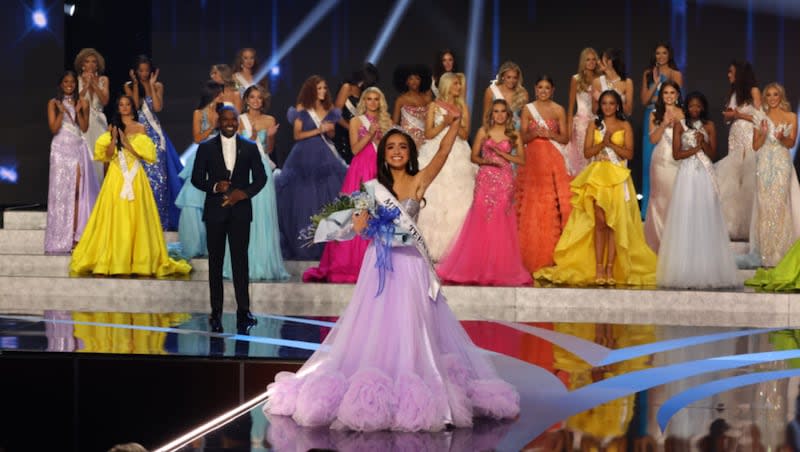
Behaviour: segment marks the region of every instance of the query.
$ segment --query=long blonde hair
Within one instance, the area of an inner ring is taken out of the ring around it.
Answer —
[[[233,72],[230,66],[226,64],[213,64],[211,68],[210,72],[217,71],[220,75],[223,81],[223,86],[230,88],[235,88],[236,84],[233,78]]]
[[[511,61],[506,61],[499,67],[494,84],[499,86],[503,83],[502,79],[505,72],[512,70],[517,72],[518,76],[518,83],[514,89],[514,93],[508,106],[513,111],[519,111],[524,106],[527,101],[526,98],[527,92],[523,85],[523,75],[519,66],[515,63]]]
[[[587,47],[582,50],[580,54],[578,69],[575,78],[577,82],[577,91],[580,92],[585,91],[591,87],[593,80],[593,78],[588,77],[586,73],[586,62],[587,58],[590,54],[594,54],[596,60],[599,63],[599,56],[593,48]],[[592,74],[595,78],[600,76],[599,64],[597,63]]]
[[[766,85],[763,91],[765,99],[766,93],[769,89],[775,89],[778,93],[781,99],[778,107],[782,110],[787,112],[791,111],[791,107],[786,97],[785,88],[780,84],[776,82],[773,82]],[[769,107],[765,100],[762,103],[762,109],[765,113],[769,111]]]
[[[508,103],[505,99],[494,99],[489,109],[488,109],[484,118],[483,119],[483,128],[488,137],[490,128],[495,125],[492,121],[493,111],[494,106],[500,104],[505,105],[507,116],[504,133],[510,140],[512,144],[516,144],[517,136],[514,120],[514,115]]]
[[[359,115],[363,115],[367,112],[366,105],[366,96],[371,93],[377,93],[379,97],[379,108],[377,114],[377,121],[382,134],[385,134],[392,126],[392,120],[388,112],[389,107],[385,97],[381,90],[377,87],[373,86],[364,90],[356,107]]]
[[[443,73],[438,82],[439,95],[438,99],[444,102],[450,103],[459,106],[462,112],[467,112],[467,107],[464,98],[464,92],[466,92],[466,86],[465,75],[462,73]],[[462,91],[461,95],[454,98],[450,98],[450,87],[456,80],[460,81],[462,87]],[[460,125],[463,127],[467,127],[465,115],[462,114],[460,121]]]

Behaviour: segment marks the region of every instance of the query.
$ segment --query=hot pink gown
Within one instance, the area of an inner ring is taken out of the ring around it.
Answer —
[[[511,164],[486,146],[490,144],[496,145],[505,153],[510,152],[512,147],[510,140],[504,140],[498,143],[489,138],[484,144],[482,155],[487,160],[499,163],[500,167],[485,165],[481,166],[476,177],[473,201],[458,237],[451,248],[438,265],[437,272],[444,282],[460,284],[511,286],[530,284],[533,279],[523,266],[518,241],[516,213],[513,205],[514,187],[514,177]]]
[[[332,241],[325,244],[319,267],[313,267],[306,270],[303,275],[303,282],[354,283],[358,276],[365,253],[369,242],[357,236],[351,240],[342,242]],[[376,134],[373,141],[369,142],[353,159],[348,169],[340,193],[349,194],[360,189],[362,183],[377,177],[377,155],[375,143],[380,141],[382,134],[379,130]],[[375,122],[376,120],[363,115],[354,118],[351,120],[360,120],[362,124],[359,130],[359,138],[363,138],[368,132],[368,127],[364,126],[364,121]]]

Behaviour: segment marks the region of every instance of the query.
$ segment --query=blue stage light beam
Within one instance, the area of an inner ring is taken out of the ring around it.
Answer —
[[[386,20],[381,28],[381,32],[375,41],[367,56],[366,61],[377,65],[391,38],[394,34],[398,25],[411,3],[411,0],[397,0],[394,5]]]
[[[482,24],[484,5],[484,0],[471,0],[467,42],[466,67],[466,76],[467,90],[466,94],[467,106],[471,111],[474,94],[479,58],[479,50],[480,40],[482,33]]]
[[[277,66],[281,59],[289,53],[299,42],[304,37],[308,34],[310,30],[320,22],[339,2],[339,0],[321,0],[308,14],[280,46],[277,51],[272,54],[267,62],[262,65],[253,77],[256,82],[260,81],[269,74],[273,67]]]

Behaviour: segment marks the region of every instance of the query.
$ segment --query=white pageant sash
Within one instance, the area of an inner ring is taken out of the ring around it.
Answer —
[[[616,152],[610,147],[606,147],[600,152],[605,152],[607,156],[609,161],[614,164],[620,166],[627,167],[627,166],[624,160],[620,159]],[[630,201],[630,194],[627,183],[628,182],[624,182],[623,185],[625,197],[625,202]],[[604,138],[608,128],[603,121],[603,129],[599,130],[603,138]],[[592,159],[597,162],[596,156]]]
[[[706,172],[710,179],[718,200],[720,199],[720,190],[714,169],[714,165],[706,154],[701,150],[690,157],[695,157],[700,163]],[[708,136],[705,130],[701,121],[697,121],[693,123],[693,129],[689,129],[687,126],[686,119],[681,121],[685,133],[689,133],[700,132],[708,141]],[[692,147],[696,146],[697,144],[695,136],[693,134],[687,138],[687,143]]]
[[[425,127],[424,121],[420,119],[411,113],[407,110],[401,107],[401,118],[407,122],[411,127],[422,130],[424,131]]]
[[[568,175],[573,173],[569,159],[567,155],[567,147],[564,145],[552,139],[549,139],[550,143],[558,150],[564,160]],[[528,110],[532,115],[535,122],[541,127],[549,129],[549,127],[544,119],[540,114],[535,106],[533,102],[527,104]]]
[[[320,137],[325,144],[326,144],[333,155],[339,161],[346,167],[348,166],[336,149],[333,143],[327,136],[325,133],[320,133],[319,137]],[[319,129],[322,124],[322,120],[319,116],[314,109],[305,109],[308,113],[312,120]]]
[[[395,220],[395,224],[406,233],[404,239],[405,244],[413,244],[428,265],[429,271],[429,284],[428,293],[432,300],[436,301],[441,288],[441,283],[435,271],[433,263],[423,237],[418,227],[412,218],[405,210],[400,202],[392,195],[390,191],[375,179],[365,182],[366,189],[373,192],[377,203],[383,205],[388,208],[397,208],[401,215]]]
[[[358,116],[358,111],[356,106],[352,103],[350,98],[348,97],[345,102],[345,106],[351,114],[354,117]]]
[[[120,198],[130,201],[135,199],[133,188],[132,186],[134,178],[140,166],[139,160],[135,158],[134,162],[131,168],[129,170],[125,154],[125,148],[116,150],[123,178],[123,185],[120,194]]]
[[[493,99],[495,100],[499,99],[506,100],[503,95],[499,88],[495,83],[493,80],[490,84],[490,89],[493,95]]]

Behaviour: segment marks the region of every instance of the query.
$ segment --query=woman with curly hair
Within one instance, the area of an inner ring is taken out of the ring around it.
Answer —
[[[90,149],[93,149],[98,137],[107,131],[108,125],[103,109],[109,103],[109,79],[103,74],[105,70],[105,61],[102,55],[96,50],[92,48],[85,48],[80,50],[75,59],[74,64],[75,70],[78,75],[78,88],[79,98],[87,100],[89,107],[89,124],[83,135]],[[98,161],[93,163],[98,181],[102,183],[104,175],[104,164]]]
[[[528,103],[529,96],[527,91],[523,85],[523,78],[521,69],[517,64],[511,61],[506,61],[500,67],[496,77],[485,91],[483,105],[483,113],[484,117],[487,115],[492,107],[492,102],[497,99],[504,99],[508,104],[513,114],[515,127],[518,131],[520,127],[520,116],[522,108]]]
[[[321,256],[323,249],[321,244],[307,246],[304,240],[298,237],[300,231],[309,225],[311,216],[319,211],[321,207],[335,199],[339,194],[347,169],[347,165],[333,144],[334,126],[341,117],[340,109],[334,108],[326,80],[314,74],[305,81],[299,93],[296,106],[290,107],[287,113],[289,122],[293,124],[293,136],[296,141],[276,180],[279,222],[281,235],[281,248],[285,259],[318,260]]]
[[[365,90],[357,107],[358,115],[350,120],[350,137],[351,147],[354,157],[347,171],[340,192],[347,194],[358,191],[363,183],[377,177],[377,158],[376,147],[382,137],[392,126],[385,97],[378,87],[370,87]],[[310,268],[303,273],[304,282],[352,283],[356,281],[369,242],[359,237],[345,242],[328,242],[322,254],[319,267]]]
[[[432,101],[431,84],[431,71],[424,65],[402,65],[397,67],[394,72],[393,81],[394,87],[400,95],[395,102],[392,117],[392,123],[397,124],[413,138],[417,147],[421,147],[425,141],[425,125],[427,106]]]

